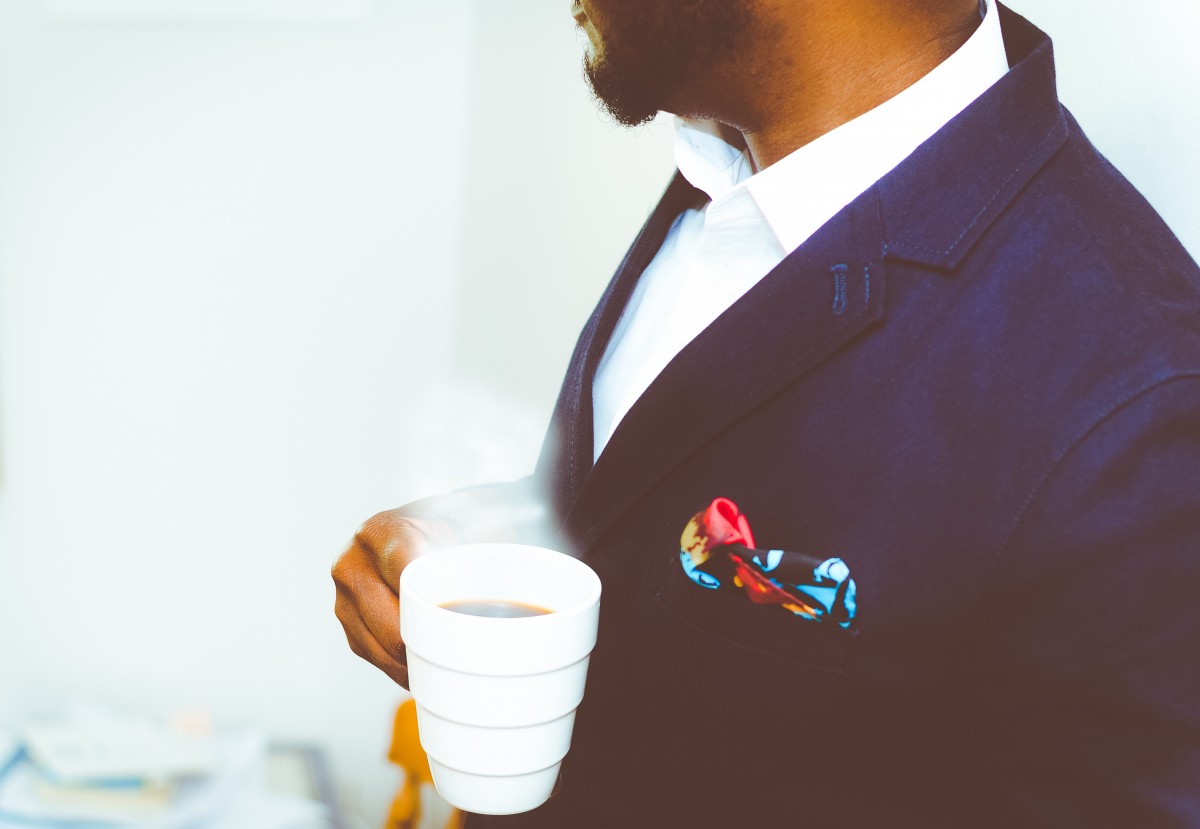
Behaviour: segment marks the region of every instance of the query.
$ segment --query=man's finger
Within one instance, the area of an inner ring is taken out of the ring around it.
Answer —
[[[372,554],[353,542],[333,567],[332,576],[336,587],[335,614],[343,626],[352,650],[359,656],[376,665],[395,680],[403,684],[407,683],[407,671],[404,662],[404,651],[399,632],[399,598],[388,583],[384,581],[374,564]]]
[[[361,611],[354,597],[339,587],[335,604],[335,614],[342,625],[351,650],[357,655],[377,667],[402,686],[407,687],[407,667],[404,660],[404,649],[398,634],[398,618],[392,630],[384,633],[383,641],[374,634],[363,619]],[[396,603],[398,616],[398,602],[382,584],[379,588]]]
[[[394,658],[400,660],[404,659],[404,646],[400,637],[399,620],[399,600],[389,587],[381,582],[363,585],[354,595],[354,602],[357,615],[373,639],[389,654]]]
[[[370,633],[360,619],[350,619],[342,624],[351,650],[358,656],[381,670],[398,684],[407,689],[408,685],[408,669],[406,664],[393,656]]]

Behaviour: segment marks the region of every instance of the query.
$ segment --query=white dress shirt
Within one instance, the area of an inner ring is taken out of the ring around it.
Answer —
[[[825,223],[898,164],[1004,75],[1008,66],[994,0],[987,0],[982,23],[961,47],[936,68],[888,101],[823,135],[755,174],[739,133],[716,123],[676,118],[675,160],[682,175],[711,199],[703,208],[686,210],[673,224],[658,252],[639,279],[599,363],[593,386],[594,452],[597,459],[623,417],[668,363],[693,339]]]

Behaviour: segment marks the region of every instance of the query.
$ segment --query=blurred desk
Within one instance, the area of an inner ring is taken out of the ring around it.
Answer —
[[[323,750],[313,744],[295,743],[271,743],[268,748],[265,764],[265,785],[272,792],[310,799],[322,803],[328,811],[330,829],[344,829],[339,810],[326,755]]]
[[[39,799],[36,795],[38,775],[13,740],[0,739],[6,756],[0,757],[0,829],[185,829],[293,829],[343,829],[324,751],[315,745],[292,743],[267,744],[251,735],[232,740],[225,765],[202,790],[181,790],[170,810],[161,815],[119,816],[113,813],[103,818],[89,805],[90,818]]]

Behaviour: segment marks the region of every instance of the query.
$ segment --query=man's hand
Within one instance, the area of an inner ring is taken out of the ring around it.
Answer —
[[[408,670],[399,628],[399,580],[402,569],[418,556],[437,548],[463,543],[513,540],[518,530],[511,521],[528,513],[528,486],[524,483],[477,489],[426,499],[374,515],[360,527],[331,570],[336,587],[335,613],[344,628],[351,650],[384,672],[402,687],[408,687]]]

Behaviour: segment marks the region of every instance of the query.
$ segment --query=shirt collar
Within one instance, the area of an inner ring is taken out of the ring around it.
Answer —
[[[716,122],[678,118],[675,151],[677,167],[689,183],[705,192],[714,203],[727,199],[737,190],[746,188],[783,250],[790,253],[834,215],[903,160],[1004,75],[1009,68],[995,0],[985,0],[983,22],[957,51],[919,80],[886,102],[825,134],[755,174],[739,132]]]

